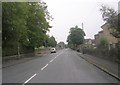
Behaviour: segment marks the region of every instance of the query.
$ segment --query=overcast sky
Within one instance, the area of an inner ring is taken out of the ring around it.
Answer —
[[[101,12],[99,10],[101,6],[101,4],[104,4],[108,6],[112,7],[116,10],[118,10],[118,1],[120,0],[43,0],[48,6],[48,10],[53,17],[54,18],[53,21],[50,22],[50,25],[53,26],[50,30],[49,35],[52,35],[56,38],[57,42],[58,42],[62,41],[66,43],[66,40],[69,33],[69,31],[71,27],[75,27],[77,24],[81,29],[82,25],[81,25],[83,22],[84,26],[84,30],[86,35],[85,38],[90,38],[94,39],[94,35],[98,33],[98,31],[102,30],[101,27],[104,23],[101,16]]]

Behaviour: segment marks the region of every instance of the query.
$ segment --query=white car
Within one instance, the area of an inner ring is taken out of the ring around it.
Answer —
[[[56,49],[55,48],[51,48],[50,51],[52,53],[56,53]]]

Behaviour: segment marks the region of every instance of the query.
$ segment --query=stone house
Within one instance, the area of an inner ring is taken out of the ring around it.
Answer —
[[[103,29],[103,30],[98,33],[99,34],[94,35],[95,39],[95,45],[97,48],[100,42],[100,39],[103,38],[105,38],[106,39],[108,43],[108,47],[109,49],[117,47],[116,46],[116,45],[118,42],[117,38],[114,37],[110,32],[110,25],[107,23],[106,23],[100,27]]]

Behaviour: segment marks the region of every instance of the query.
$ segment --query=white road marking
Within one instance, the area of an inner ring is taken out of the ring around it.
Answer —
[[[45,69],[48,65],[47,63],[42,69],[41,67],[41,70]]]
[[[49,62],[51,62],[55,59],[53,59]]]
[[[26,81],[21,85],[24,85],[29,82],[32,78],[33,78],[38,74],[34,74],[34,75],[30,77],[27,81]],[[53,62],[54,59],[58,57],[58,56],[62,54],[62,52],[55,57],[55,58],[50,61],[51,62]],[[42,68],[40,69],[43,70],[49,65],[47,64]]]
[[[62,54],[62,52],[56,56],[56,58]]]
[[[56,57],[52,59],[52,60],[56,59]]]
[[[33,78],[38,74],[34,74],[34,75],[30,77],[27,81],[26,81],[21,85],[24,85],[29,82],[32,78]]]
[[[50,59],[50,63],[54,61],[52,60],[55,60],[58,56],[62,54],[61,52],[60,54],[59,54],[51,60]]]

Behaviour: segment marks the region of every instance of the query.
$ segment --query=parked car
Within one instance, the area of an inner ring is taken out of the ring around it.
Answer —
[[[50,51],[52,53],[56,53],[56,49],[55,48],[51,48]]]

